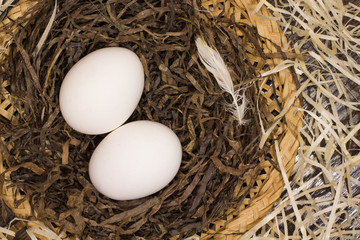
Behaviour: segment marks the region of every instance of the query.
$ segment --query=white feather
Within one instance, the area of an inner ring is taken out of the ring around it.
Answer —
[[[221,89],[229,93],[232,97],[233,102],[229,107],[231,111],[238,121],[240,125],[244,124],[246,122],[244,119],[245,113],[247,109],[247,101],[245,98],[245,89],[234,90],[233,82],[231,78],[230,74],[224,61],[218,51],[208,46],[202,38],[198,37],[195,41],[199,54],[200,60],[205,66],[207,70],[213,74],[215,78]],[[241,103],[239,106],[239,101]]]

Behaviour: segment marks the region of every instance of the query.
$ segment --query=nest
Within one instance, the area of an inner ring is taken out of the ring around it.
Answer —
[[[180,1],[165,2],[161,1],[65,1],[59,4],[59,9],[46,41],[39,49],[38,44],[52,14],[53,1],[43,1],[35,6],[29,14],[22,17],[13,24],[24,27],[15,35],[10,31],[11,24],[6,27],[15,40],[9,48],[10,52],[4,60],[8,65],[2,65],[1,83],[4,89],[11,97],[11,116],[0,118],[1,153],[5,159],[4,166],[10,174],[11,186],[21,189],[22,199],[16,205],[29,200],[34,217],[49,226],[58,227],[66,232],[67,236],[79,236],[83,239],[134,239],[138,236],[148,239],[169,238],[173,236],[185,237],[206,230],[214,220],[227,214],[227,209],[236,209],[249,194],[260,171],[259,158],[267,153],[259,150],[260,133],[259,112],[265,124],[269,122],[268,109],[262,109],[266,104],[256,104],[257,80],[259,74],[245,53],[251,44],[252,52],[264,59],[268,58],[261,45],[262,39],[255,29],[246,24],[235,23],[229,18],[213,18],[209,13],[200,15],[200,10],[191,3]],[[181,167],[175,179],[161,191],[149,197],[128,201],[114,201],[98,193],[90,183],[88,173],[88,163],[94,149],[104,136],[91,136],[78,133],[69,127],[61,116],[58,103],[58,95],[61,83],[69,69],[80,59],[94,50],[111,46],[120,46],[132,50],[141,58],[145,71],[145,89],[137,108],[128,121],[150,120],[162,123],[171,128],[178,135],[183,147],[183,158]],[[235,88],[245,88],[249,106],[246,116],[248,124],[240,126],[226,107],[231,101],[230,96],[224,93],[199,61],[194,41],[197,36],[201,36],[218,49],[230,70]],[[243,36],[239,38],[235,32],[241,31]]]

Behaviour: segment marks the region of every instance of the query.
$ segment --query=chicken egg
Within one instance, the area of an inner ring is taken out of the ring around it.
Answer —
[[[180,167],[182,156],[182,149],[180,141],[176,134],[168,127],[160,123],[144,120],[140,121],[136,121],[125,124],[107,135],[98,145],[92,155],[89,164],[89,174],[91,182],[99,192],[108,197],[117,200],[128,200],[141,198],[157,192],[169,184],[176,175]]]
[[[138,56],[133,52],[125,48],[117,47],[109,47],[94,51],[83,58],[74,65],[66,75],[61,85],[59,97],[59,102],[62,115],[70,127],[82,133],[95,135],[109,132],[115,129],[121,125],[128,119],[135,109],[141,97],[144,86],[144,72],[142,64]]]

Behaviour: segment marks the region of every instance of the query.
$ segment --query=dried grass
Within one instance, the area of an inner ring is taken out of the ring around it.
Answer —
[[[284,61],[282,65],[277,67],[273,72],[287,67],[292,68],[300,75],[304,108],[298,110],[304,112],[304,128],[299,130],[298,137],[300,144],[297,160],[292,173],[289,178],[284,174],[285,188],[283,196],[271,213],[239,239],[360,239],[359,211],[360,194],[360,152],[359,123],[360,58],[360,4],[331,0],[273,1],[271,5],[269,1],[263,0],[259,4],[256,10],[265,5],[272,11],[274,16],[281,25],[290,42],[288,48],[299,54],[310,57],[305,61],[298,59]],[[283,167],[279,164],[283,174]]]

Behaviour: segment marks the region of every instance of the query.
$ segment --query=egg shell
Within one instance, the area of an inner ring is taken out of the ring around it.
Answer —
[[[144,86],[144,72],[142,64],[137,55],[133,52],[125,48],[117,47],[110,47],[97,50],[87,55],[75,64],[66,75],[62,83],[59,96],[59,102],[62,115],[69,126],[82,133],[89,134],[101,134],[109,132],[115,129],[124,123],[131,115],[137,106],[142,94]]]
[[[96,148],[91,157],[89,165],[89,175],[92,183],[99,192],[110,198],[117,200],[130,200],[145,197],[157,192],[166,186],[176,175],[181,165],[182,153],[181,143],[176,135],[171,129],[164,125],[156,122],[148,121],[135,121],[124,125],[107,135]]]

